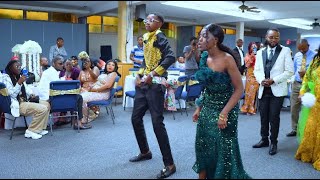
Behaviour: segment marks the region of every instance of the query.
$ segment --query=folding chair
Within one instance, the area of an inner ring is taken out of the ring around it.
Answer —
[[[116,91],[115,87],[114,89],[113,87],[110,91],[110,95],[109,99],[105,100],[103,100],[87,102],[88,112],[89,115],[89,110],[91,106],[102,106],[106,107],[107,112],[108,112],[108,108],[109,108],[111,117],[114,125],[114,120],[115,118],[112,107],[112,101]],[[87,115],[87,122],[89,117]]]
[[[123,87],[122,86],[118,86],[118,83],[121,77],[117,76],[115,80],[115,82],[114,87],[116,91],[115,92],[115,96],[114,94],[115,98],[115,105],[116,105],[118,93],[119,92],[123,90]]]
[[[79,94],[80,92],[80,81],[78,80],[70,80],[68,81],[54,81],[50,83],[50,94],[49,99],[51,108],[50,113],[50,127],[51,135],[53,135],[52,131],[53,119],[55,117],[73,117],[77,117],[77,121],[79,125],[79,119],[77,103]],[[70,110],[70,115],[58,116],[54,116],[53,112],[65,112]],[[72,119],[71,126],[73,127],[74,122],[73,118]],[[78,125],[78,133],[80,132],[80,129]]]
[[[133,91],[128,91],[126,92],[125,93],[125,97],[124,110],[125,112],[126,105],[126,101],[128,95],[129,97],[134,99],[135,97],[135,93],[137,92]]]
[[[189,78],[188,77],[187,75],[183,75],[185,76],[181,76],[177,79],[179,83],[181,83],[180,87],[179,85],[175,92],[175,99],[178,100],[179,108],[181,109],[181,106],[180,99],[184,99],[182,98],[187,96],[185,95],[187,94],[185,90],[183,93],[184,85],[185,87],[185,82],[187,82]],[[181,110],[181,115],[182,115],[182,111]]]
[[[195,101],[195,99],[200,97],[201,93],[203,90],[203,86],[195,80],[195,76],[193,75],[194,76],[190,76],[190,78],[188,82],[187,83],[186,90],[187,90],[186,94],[182,94],[181,99],[183,99],[187,102],[186,103],[191,101]],[[187,104],[185,108],[185,110],[188,117],[187,108]]]
[[[5,84],[1,82],[0,83],[0,112],[6,113],[12,115],[11,112],[10,105],[11,107],[11,97],[10,97],[7,89]],[[15,124],[17,117],[14,117],[14,119],[6,118],[4,118],[13,121],[12,127],[11,131],[10,140],[12,140],[13,133],[15,126]],[[25,116],[23,116],[24,118],[25,126],[28,127],[27,122]]]

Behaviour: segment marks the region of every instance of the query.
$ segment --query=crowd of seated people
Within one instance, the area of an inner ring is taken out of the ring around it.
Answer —
[[[30,97],[34,97],[31,90],[25,82],[27,77],[21,74],[21,66],[19,60],[10,60],[7,65],[5,70],[5,74],[1,74],[0,82],[5,83],[12,100],[12,108],[13,115],[18,117],[21,115],[27,116],[32,115],[32,121],[25,133],[25,137],[34,139],[38,139],[49,132],[45,129],[47,128],[49,115],[50,111],[49,92],[50,91],[49,86],[50,82],[64,80],[80,80],[81,88],[77,103],[79,115],[79,123],[74,124],[74,129],[84,129],[88,129],[92,127],[89,122],[90,122],[95,118],[88,118],[88,113],[87,102],[92,101],[109,99],[110,95],[110,91],[113,87],[117,76],[121,76],[118,72],[118,66],[116,60],[109,60],[101,69],[105,70],[100,74],[99,68],[95,66],[91,59],[88,57],[81,59],[82,63],[82,68],[81,70],[78,64],[78,60],[75,55],[69,59],[65,59],[61,56],[57,56],[53,59],[51,67],[44,63],[42,64],[47,67],[42,73],[37,87],[39,94],[39,102],[29,102]],[[66,119],[61,118],[56,122],[59,124],[70,123]],[[43,57],[40,61],[44,61],[47,59]],[[64,123],[58,123],[62,120]]]

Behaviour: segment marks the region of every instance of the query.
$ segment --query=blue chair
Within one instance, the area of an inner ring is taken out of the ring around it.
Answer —
[[[114,97],[115,95],[115,104],[116,106],[117,98],[118,94],[117,93],[123,90],[123,87],[122,86],[118,86],[118,83],[121,77],[117,76],[115,80],[115,82],[114,87],[116,91]]]
[[[9,94],[5,84],[1,82],[0,83],[0,112],[6,113],[11,115],[11,111],[10,107],[11,103],[11,98]],[[15,124],[17,117],[14,117],[14,119],[6,118],[4,118],[13,121],[12,127],[11,131],[10,140],[12,140],[13,133],[15,126]],[[24,118],[25,126],[28,127],[27,122],[25,116],[23,116]]]
[[[135,97],[135,93],[137,92],[133,91],[128,91],[126,92],[125,93],[125,98],[124,109],[125,111],[126,105],[126,101],[128,95],[129,97],[134,99]]]
[[[56,117],[77,117],[78,124],[79,124],[78,106],[77,107],[78,96],[80,92],[80,81],[78,80],[70,80],[68,81],[56,81],[50,82],[50,94],[49,99],[51,108],[49,117],[50,121],[50,125],[51,135],[53,134],[52,132],[53,118]],[[56,112],[65,112],[67,111],[74,112],[69,115],[60,116],[54,116],[53,113]],[[78,125],[78,133],[79,131],[80,133],[80,129]],[[72,121],[71,126],[73,126],[73,118]]]
[[[199,98],[203,90],[203,88],[202,84],[198,83],[192,85],[188,85],[190,84],[190,81],[195,81],[195,77],[196,76],[192,75],[187,83],[186,89],[187,91],[186,93],[182,93],[181,98],[182,99],[183,99],[187,102],[195,101],[196,98]],[[187,109],[187,107],[186,105],[185,110],[188,117]]]
[[[111,116],[111,117],[114,125],[114,120],[115,118],[112,107],[112,101],[114,96],[116,92],[116,89],[114,88],[113,87],[110,91],[110,96],[108,100],[104,100],[94,101],[87,102],[88,112],[89,115],[89,111],[90,107],[95,106],[102,106],[106,107],[107,112],[108,112],[108,108],[109,108]],[[87,122],[88,120],[88,115],[87,117]]]
[[[184,85],[181,85],[176,89],[175,94],[175,99],[178,100],[179,106],[180,110],[181,109],[181,105],[179,100],[182,99],[184,98],[182,97],[186,97],[186,93],[187,94],[185,90],[183,93]],[[185,76],[180,76],[177,80],[180,82],[187,82],[189,79],[187,75],[183,75]],[[182,112],[181,110],[181,114],[182,116]]]

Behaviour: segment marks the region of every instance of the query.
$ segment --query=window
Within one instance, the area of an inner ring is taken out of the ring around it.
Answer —
[[[203,27],[201,26],[195,26],[195,37],[197,37],[198,39],[199,34]]]
[[[114,32],[114,33],[118,32],[118,17],[113,17],[103,16],[103,32]]]
[[[236,30],[234,29],[225,29],[225,34],[229,34],[234,35],[236,34]]]
[[[61,22],[76,23],[78,22],[77,18],[78,17],[72,14],[68,13],[66,13],[52,12],[52,17],[51,21],[56,22]]]
[[[0,9],[0,18],[9,19],[23,19],[23,10],[7,9]]]
[[[31,20],[37,20],[48,21],[48,12],[44,12],[30,11],[26,11],[26,19]]]
[[[88,25],[89,27],[89,33],[101,33],[102,31],[102,24],[101,26],[102,22],[102,17],[100,16],[91,16],[87,17],[87,24],[90,24]]]

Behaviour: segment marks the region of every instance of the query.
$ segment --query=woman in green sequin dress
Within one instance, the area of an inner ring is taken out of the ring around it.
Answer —
[[[198,107],[193,115],[193,121],[198,122],[197,127],[195,147],[196,153],[196,161],[193,167],[194,171],[199,174],[199,179],[209,178],[210,179],[246,179],[250,178],[243,168],[239,147],[237,135],[237,122],[239,110],[238,103],[243,91],[243,87],[240,73],[237,66],[240,58],[235,55],[231,49],[223,45],[224,33],[221,27],[214,24],[209,24],[201,30],[198,48],[203,52],[201,56],[200,64],[200,68],[195,75],[197,80],[205,86],[204,92],[196,102]]]

